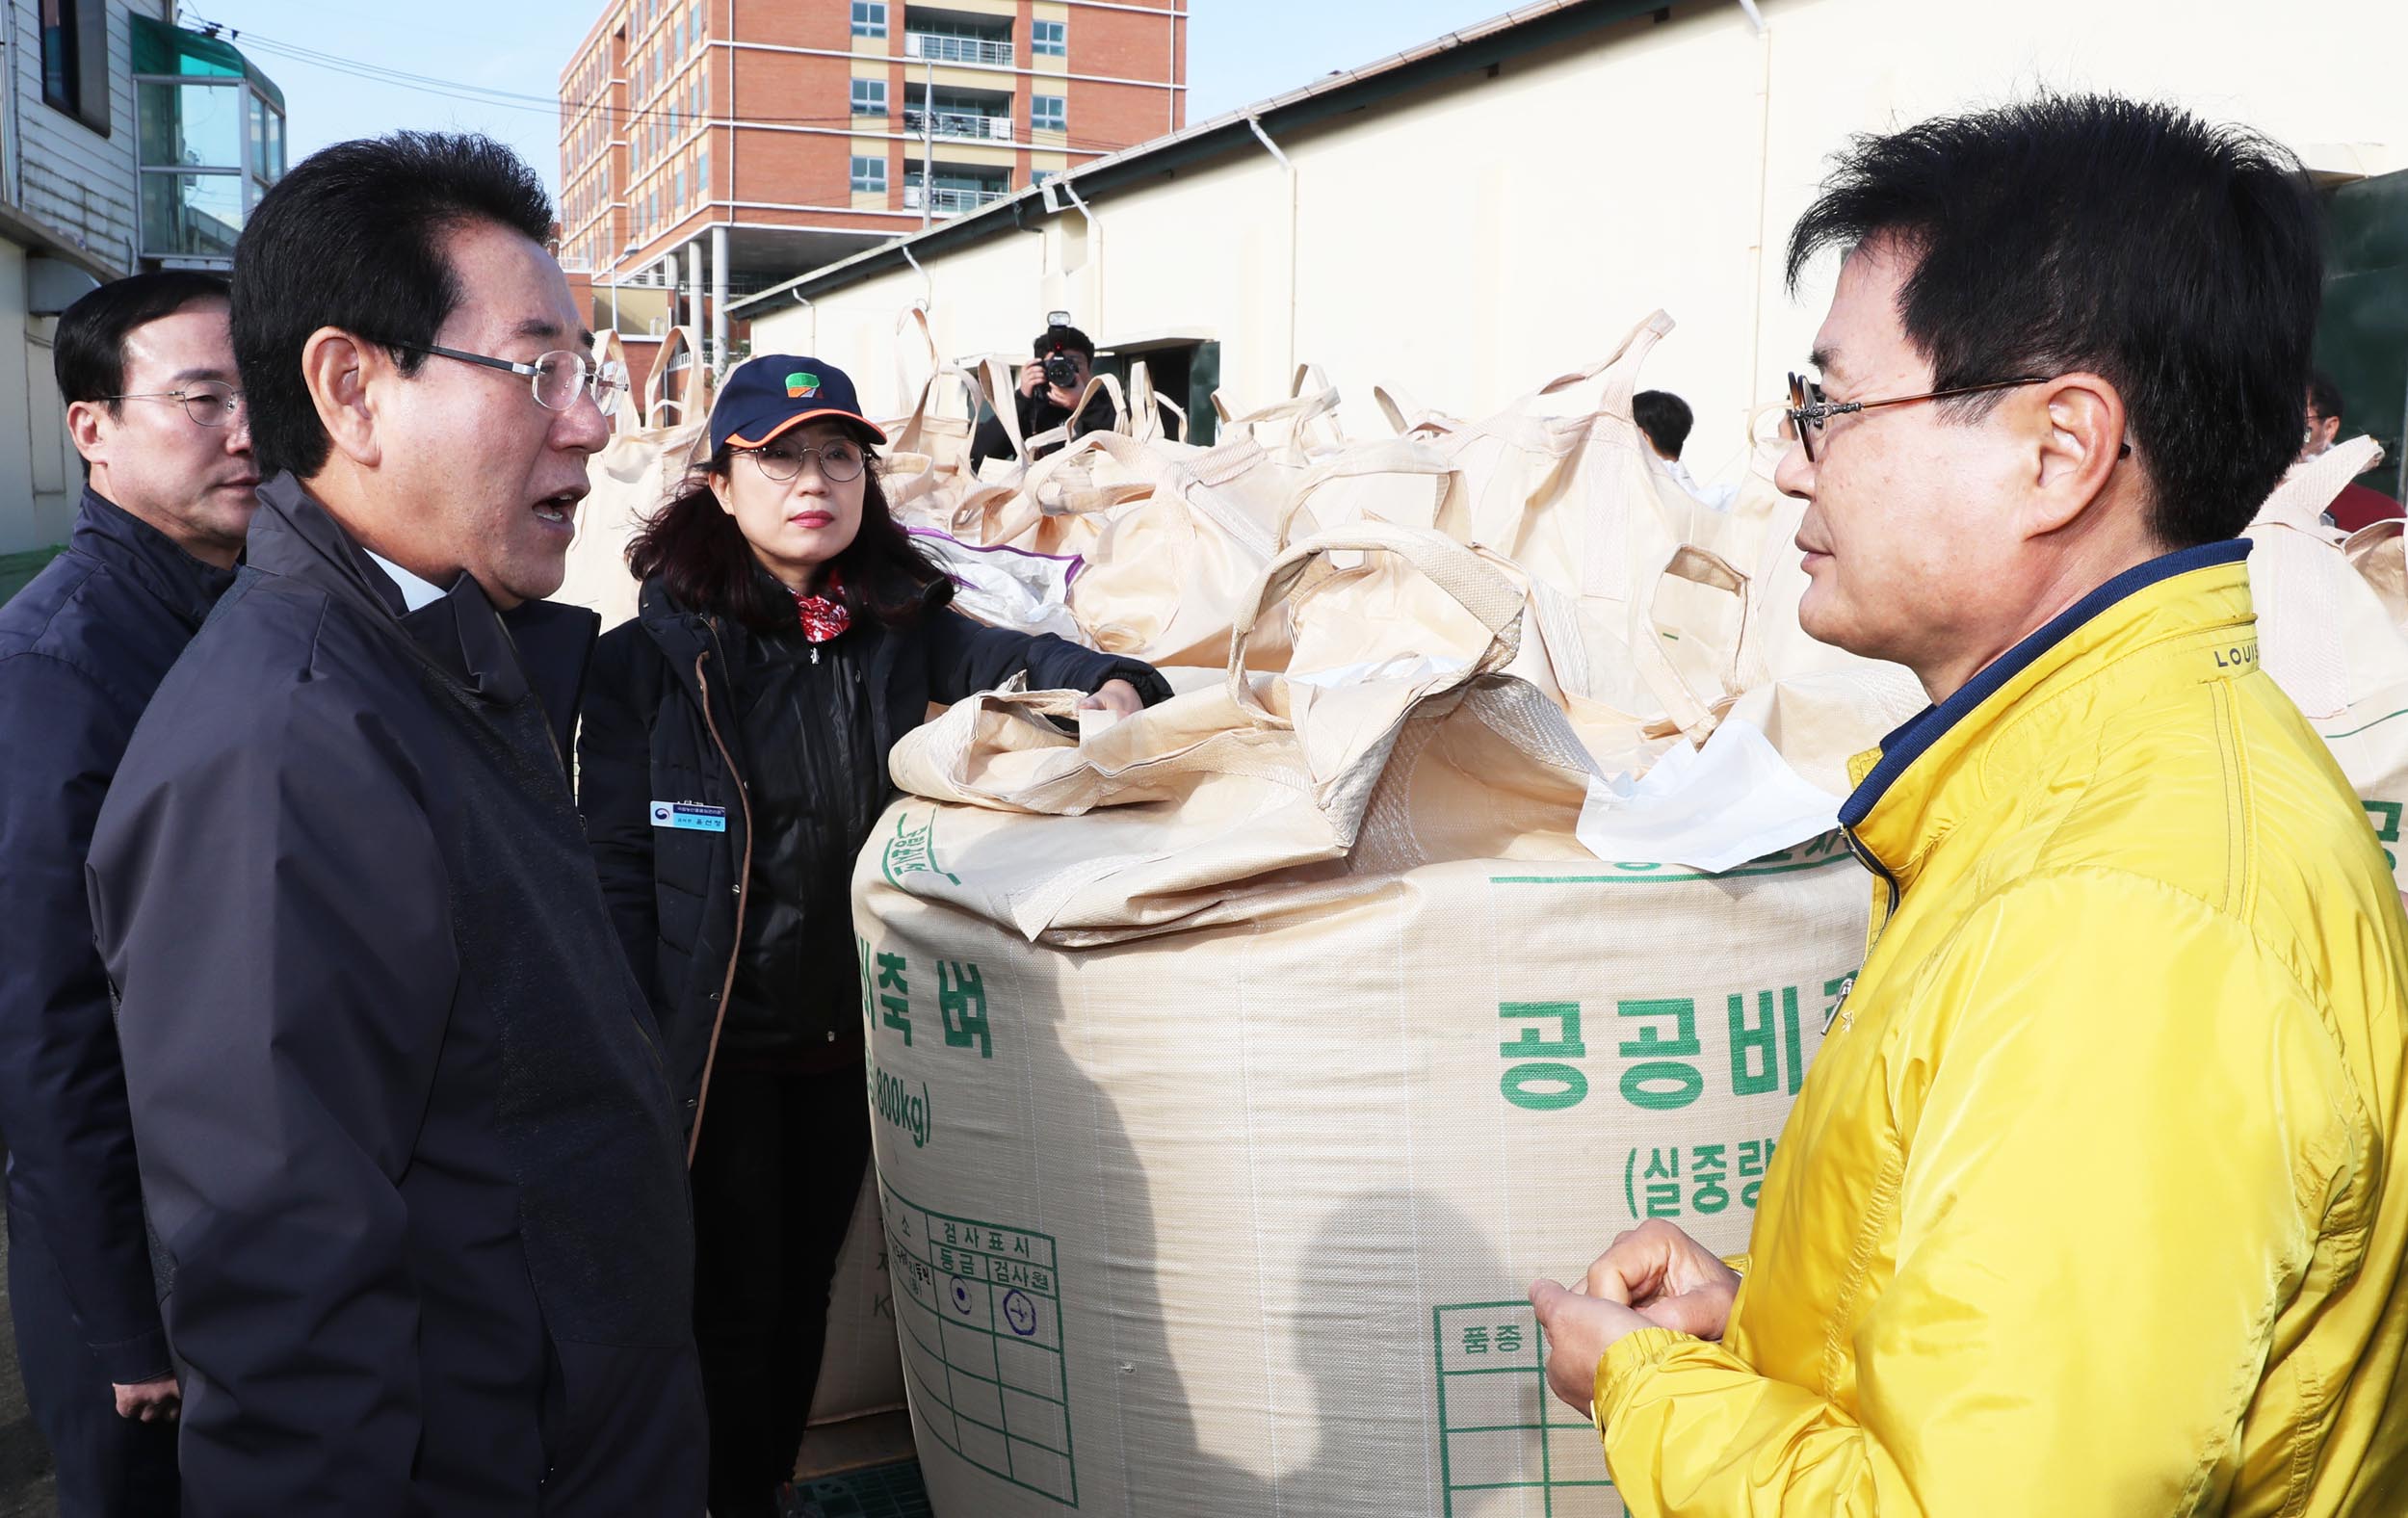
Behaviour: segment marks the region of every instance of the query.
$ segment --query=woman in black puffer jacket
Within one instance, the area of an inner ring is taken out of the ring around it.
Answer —
[[[927,711],[1026,673],[1032,688],[1091,691],[1088,703],[1127,714],[1170,694],[1152,667],[1053,639],[983,626],[951,609],[952,585],[889,515],[871,449],[886,439],[862,415],[847,377],[808,356],[755,357],[734,375],[712,411],[712,457],[634,540],[628,562],[642,583],[638,618],[604,636],[589,675],[578,749],[580,804],[617,930],[651,999],[688,1121],[696,1239],[696,1331],[712,1425],[710,1506],[717,1518],[773,1514],[796,1460],[821,1360],[829,1278],[869,1153],[856,955],[848,896],[851,867],[889,798],[888,752]]]

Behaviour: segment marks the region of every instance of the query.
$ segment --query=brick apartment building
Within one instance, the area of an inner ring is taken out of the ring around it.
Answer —
[[[1181,0],[611,0],[561,75],[561,258],[576,282],[590,289],[597,327],[616,324],[639,369],[646,366],[660,330],[678,319],[704,323],[714,356],[728,351],[727,302],[946,217],[976,208],[1089,160],[1185,126],[1187,10]]]

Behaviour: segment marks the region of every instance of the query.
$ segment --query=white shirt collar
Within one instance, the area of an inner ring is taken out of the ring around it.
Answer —
[[[391,579],[402,594],[407,611],[414,612],[445,595],[446,591],[371,550],[362,550]]]

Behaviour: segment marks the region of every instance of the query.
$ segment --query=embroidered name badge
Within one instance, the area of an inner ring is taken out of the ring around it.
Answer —
[[[722,833],[726,831],[726,811],[724,807],[655,800],[650,805],[650,823],[656,827]]]
[[[795,372],[786,377],[787,395],[791,399],[806,399],[816,397],[821,382],[818,376],[805,372]]]

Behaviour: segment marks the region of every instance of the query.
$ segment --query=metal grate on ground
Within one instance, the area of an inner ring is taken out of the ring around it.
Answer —
[[[800,1483],[801,1494],[816,1508],[821,1518],[933,1518],[916,1459],[835,1476],[814,1478]]]

